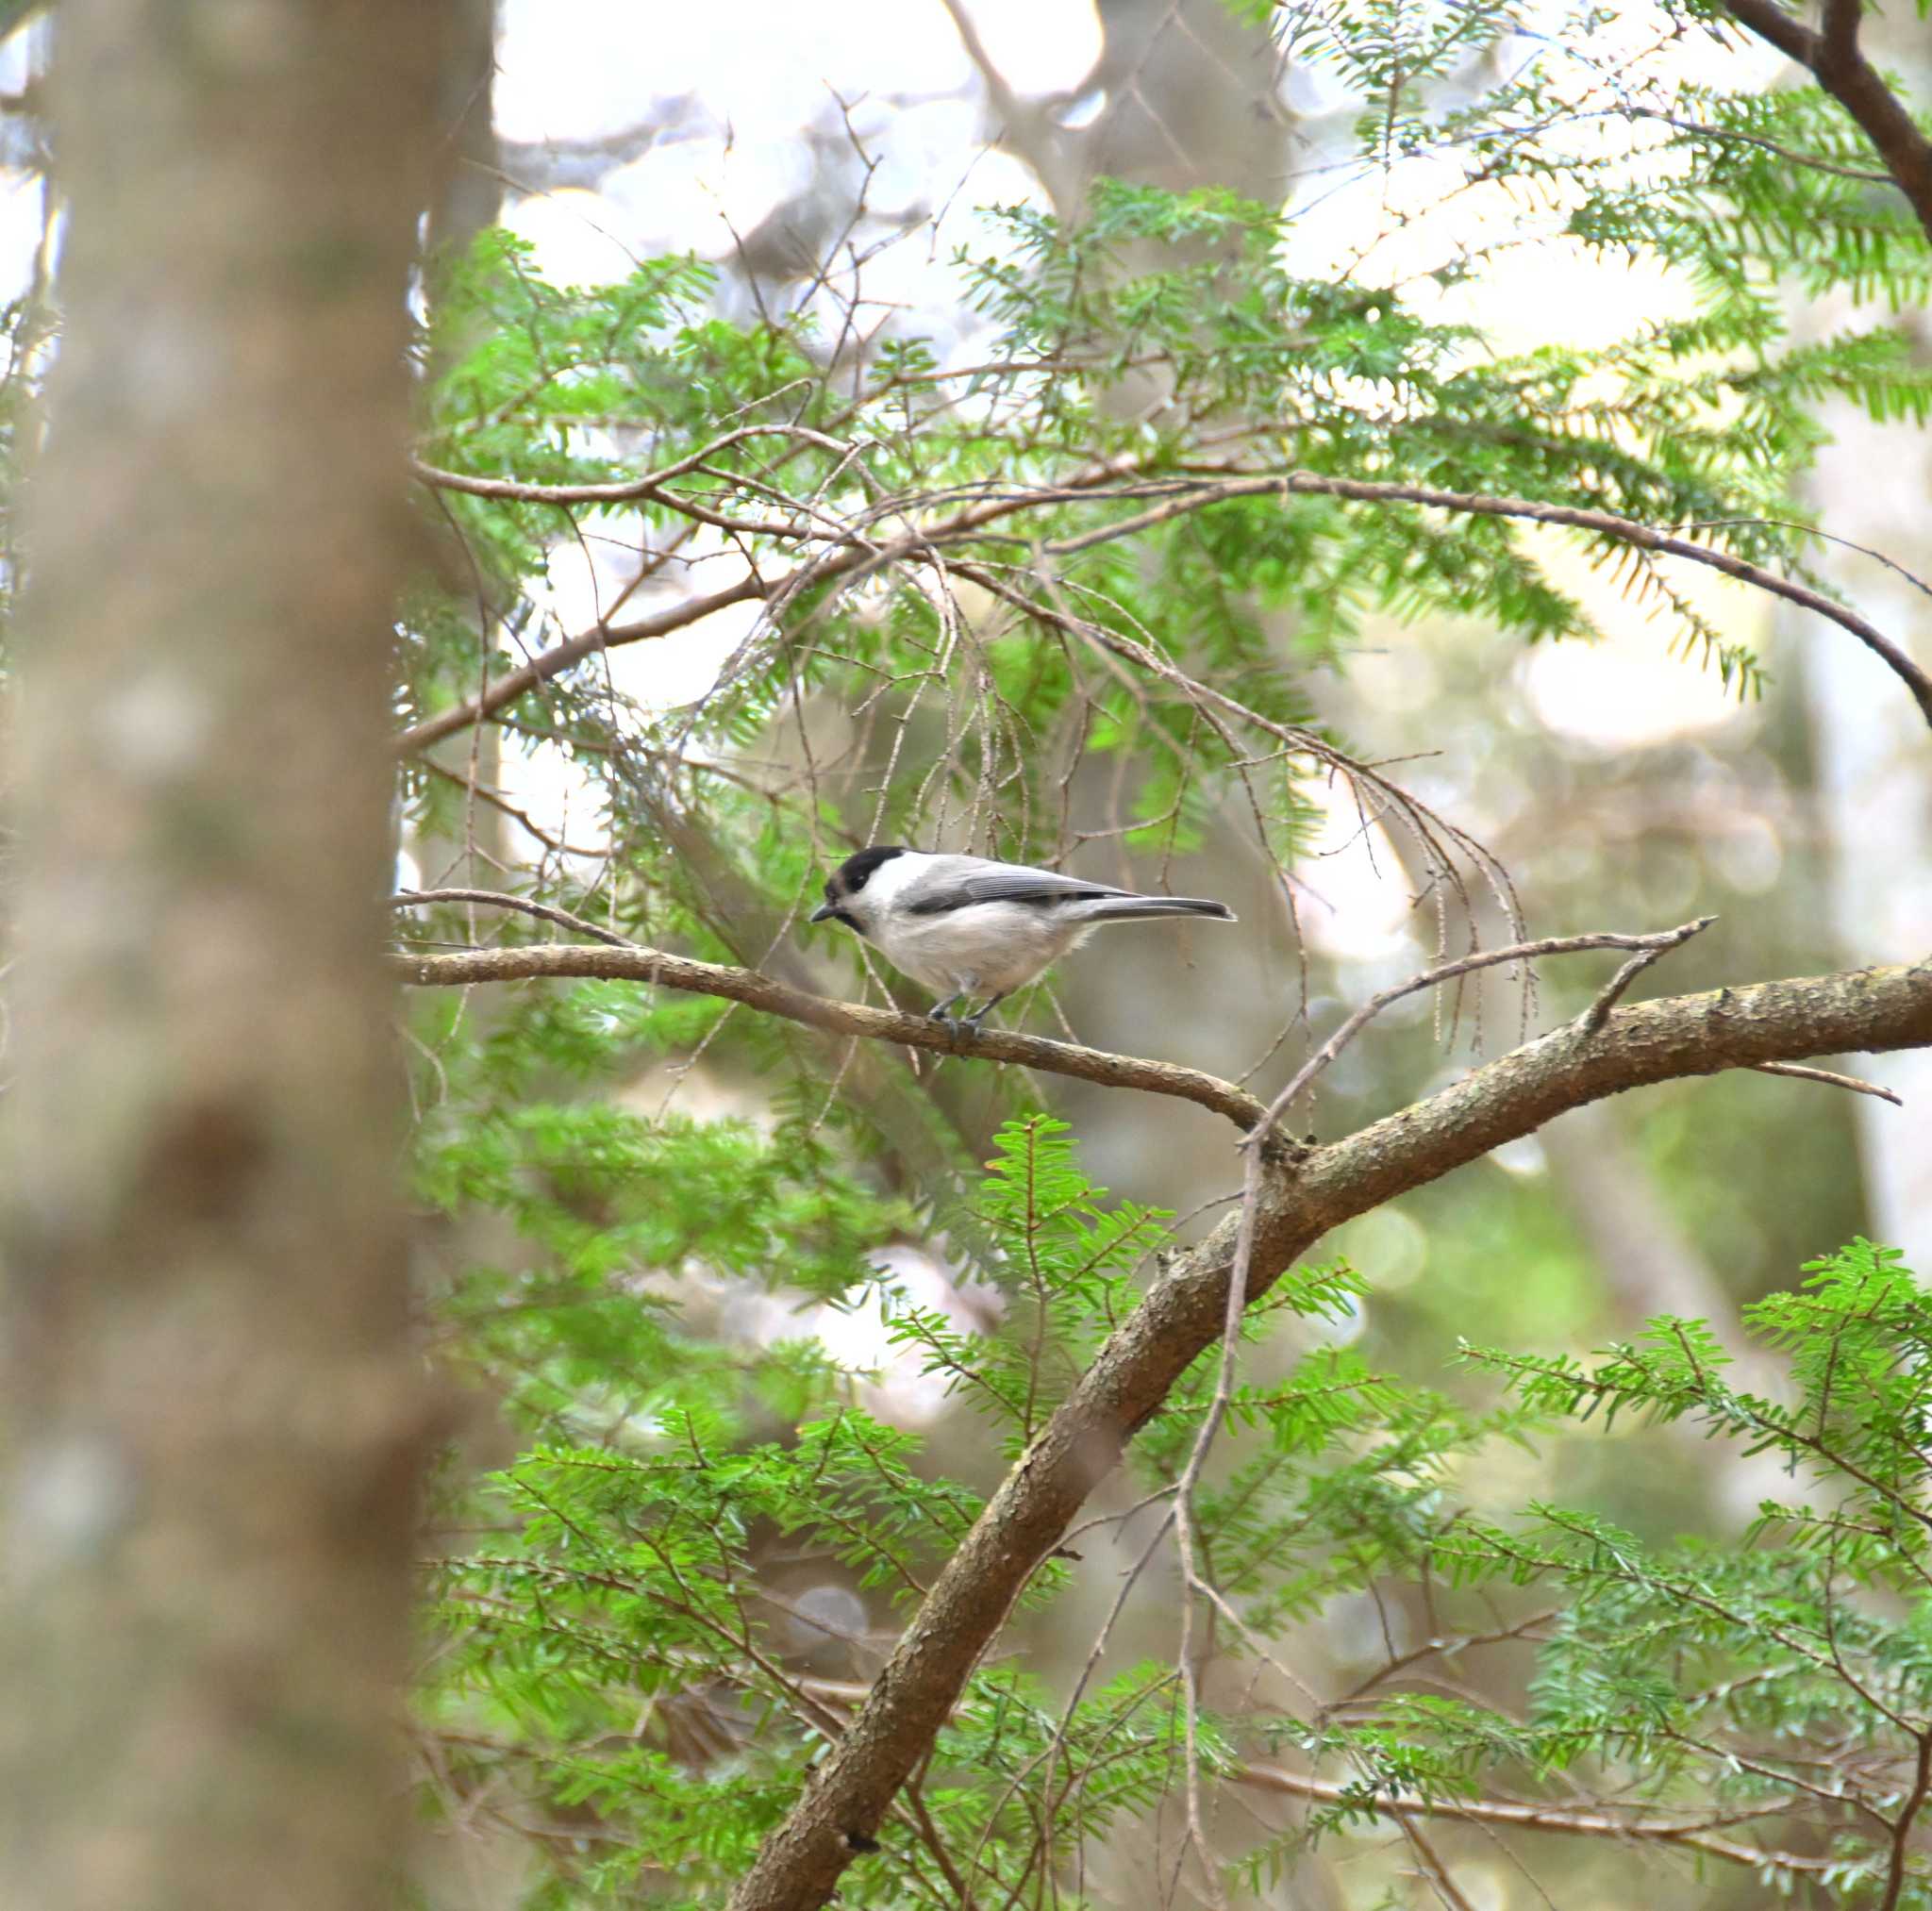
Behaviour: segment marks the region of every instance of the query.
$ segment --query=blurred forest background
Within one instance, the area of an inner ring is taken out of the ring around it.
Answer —
[[[1932,945],[1932,778],[1912,698],[1847,632],[1748,586],[1578,534],[1269,496],[1159,514],[1177,490],[1273,464],[1594,505],[1804,573],[1894,636],[1927,628],[1925,240],[1841,119],[1806,105],[1790,61],[1695,8],[1113,0],[842,0],[823,7],[466,0],[420,278],[415,578],[399,614],[397,885],[409,954],[613,938],[748,968],[817,993],[924,1008],[917,991],[805,921],[825,871],[868,839],[968,849],[1231,903],[1240,930],[1122,930],[1006,1012],[1009,1024],[1240,1080],[1265,1100],[1365,997],[1473,944],[1718,920],[1639,985],[1657,995],[1919,957]],[[1240,1188],[1232,1131],[1206,1109],[1053,1075],[834,1039],[708,998],[592,980],[412,991],[407,1003],[416,1320],[452,1434],[432,1491],[409,1893],[425,1908],[718,1903],[886,1654],[937,1545],[999,1481],[1039,1402],[989,1413],[974,1343],[1007,1340],[1049,1406],[1105,1323],[1155,1238],[1086,1183],[1201,1238]],[[864,1855],[847,1903],[1608,1906],[1660,1889],[1683,1903],[1914,1903],[1878,1852],[1834,1877],[1815,1834],[1788,1867],[1481,1814],[1424,1825],[1343,1795],[1352,1782],[1561,1801],[1563,1756],[1541,1739],[1544,1619],[1506,1586],[1448,1615],[1390,1533],[1304,1504],[1251,1535],[1240,1496],[1269,1426],[1260,1404],[1225,1437],[1214,1506],[1265,1651],[1219,1632],[1189,1647],[1212,1738],[1214,1881],[1188,1827],[1182,1710],[1147,1669],[1175,1665],[1176,1567],[1158,1550],[1112,1610],[1154,1528],[1142,1474],[1113,1475],[1089,1509],[1109,1517],[1002,1636],[954,1764],[1010,1786],[1013,1808],[937,1770],[897,1869]],[[1341,1228],[1242,1354],[1241,1383],[1311,1413],[1321,1374],[1357,1406],[1275,1439],[1341,1442],[1325,1491],[1370,1504],[1576,1505],[1643,1545],[1737,1540],[1785,1478],[1690,1419],[1641,1413],[1532,1433],[1502,1420],[1496,1374],[1462,1363],[1461,1343],[1579,1358],[1666,1314],[1709,1321],[1754,1395],[1784,1385],[1742,1316],[1859,1236],[1932,1273],[1932,1055],[1907,1052],[1854,1065],[1904,1103],[1740,1071],[1599,1102]],[[1371,1024],[1291,1114],[1296,1133],[1342,1137],[1587,1007],[1614,965],[1589,956],[1410,997]],[[35,13],[0,46],[0,270],[10,272],[9,457],[32,443],[56,329],[58,204],[38,112],[55,24]],[[1085,1216],[1121,1283],[1064,1316],[1007,1284],[1028,1221],[999,1195],[1036,1174]],[[698,1473],[747,1470],[742,1504],[582,1481],[593,1455],[659,1467],[683,1445]],[[1932,75],[1924,12],[1899,4],[1863,19],[1865,47],[1923,105]],[[919,529],[1012,488],[1054,503],[927,564]],[[1050,1721],[1085,1684],[1108,1695],[1077,1786],[1055,1795]],[[1639,1786],[1608,1735],[1578,1756],[1575,1813]],[[669,1550],[626,1590],[590,1582],[655,1530]],[[1762,1725],[1763,1742],[1817,1748],[1815,1693]],[[1239,721],[1160,677],[1154,656],[1241,701]],[[1897,1803],[1882,1761],[1820,1782]],[[855,538],[915,555],[814,573]],[[1161,1719],[1107,1789],[1108,1738]],[[1363,1711],[1385,1687],[1456,1720]],[[1429,1642],[1459,1630],[1494,1648],[1438,1664]],[[1105,459],[1136,478],[1081,515]],[[1390,1427],[1409,1457],[1349,1474]],[[1781,228],[1751,167],[1796,194]],[[1141,540],[1078,541],[1147,510]],[[1793,127],[1821,164],[1789,187]],[[1757,1806],[1697,1820],[1721,1844]],[[471,891],[564,911],[545,922]]]

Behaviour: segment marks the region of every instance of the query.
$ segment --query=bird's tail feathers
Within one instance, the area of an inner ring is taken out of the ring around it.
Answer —
[[[1087,919],[1095,922],[1121,922],[1176,916],[1197,916],[1232,922],[1238,920],[1233,910],[1224,904],[1210,899],[1161,896],[1135,896],[1131,897],[1098,899],[1091,905]]]

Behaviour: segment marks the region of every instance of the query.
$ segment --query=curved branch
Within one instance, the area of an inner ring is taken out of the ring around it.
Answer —
[[[514,895],[473,889],[398,891],[391,903],[401,909],[441,904],[481,905],[514,910],[591,935],[608,948],[539,945],[392,957],[396,973],[413,986],[459,986],[537,979],[625,980],[730,1000],[831,1033],[991,1061],[1011,1062],[1043,1072],[1185,1099],[1223,1115],[1242,1130],[1244,1148],[1261,1144],[1284,1109],[1367,1022],[1396,999],[1478,970],[1607,949],[1639,950],[1585,1020],[1585,1031],[1593,1034],[1633,967],[1675,948],[1716,920],[1707,916],[1670,931],[1646,936],[1607,932],[1541,939],[1473,953],[1382,991],[1354,1012],[1268,1107],[1237,1086],[1199,1070],[998,1029],[970,1030],[932,1017],[838,1001],[741,967],[714,964],[648,949],[566,911]],[[1866,1086],[1815,1070],[1800,1072],[1845,1086]]]
[[[652,498],[664,485],[693,473],[724,451],[743,441],[774,436],[804,440],[846,456],[851,447],[802,424],[774,424],[737,427],[668,466],[635,478],[607,483],[549,485],[453,473],[412,457],[410,474],[426,486],[495,500],[556,504],[592,504],[608,506]]]
[[[444,888],[426,890],[400,889],[391,899],[391,907],[409,908],[444,905],[478,905],[508,909],[575,930],[606,945],[633,949],[639,947],[624,937],[565,910],[527,898],[471,888]]]
[[[694,522],[742,535],[794,538],[803,527],[790,521],[751,521],[731,518],[689,496],[664,497],[661,488],[669,480],[664,473],[612,482],[553,485],[470,475],[447,471],[414,460],[411,465],[412,475],[433,490],[453,491],[497,501],[552,505],[559,507],[587,506],[612,507],[626,503],[648,501],[670,507]],[[691,469],[689,463],[671,469]]]
[[[1932,678],[1905,651],[1866,620],[1823,593],[1737,557],[1609,512],[1533,500],[1466,493],[1391,481],[1352,479],[1299,471],[1273,476],[1216,481],[1194,488],[1131,518],[1042,547],[1051,554],[1063,555],[1151,526],[1166,518],[1234,497],[1279,493],[1332,496],[1354,502],[1414,504],[1465,515],[1492,516],[1586,530],[1636,547],[1697,562],[1827,619],[1857,638],[1899,677],[1932,725]]]
[[[465,730],[600,651],[667,636],[722,609],[768,595],[766,585],[754,575],[719,590],[682,602],[655,616],[618,625],[599,625],[538,654],[526,663],[488,684],[478,694],[408,727],[396,738],[397,755],[412,756],[449,737]]]
[[[1770,1868],[1795,1873],[1817,1873],[1830,1869],[1836,1860],[1762,1848],[1715,1835],[1708,1823],[1658,1821],[1605,1810],[1583,1810],[1501,1800],[1364,1792],[1363,1788],[1307,1777],[1270,1766],[1241,1765],[1230,1774],[1237,1783],[1320,1803],[1363,1808],[1390,1817],[1411,1813],[1529,1831],[1670,1844],[1756,1868]]]
[[[830,1032],[983,1060],[1011,1063],[1113,1088],[1130,1088],[1184,1099],[1218,1113],[1246,1132],[1264,1112],[1258,1099],[1206,1072],[997,1029],[984,1029],[976,1036],[922,1015],[841,1002],[791,987],[748,969],[708,963],[640,947],[526,946],[431,956],[392,956],[391,969],[404,982],[419,986],[451,986],[541,978],[622,980],[721,997]]]
[[[599,624],[548,650],[484,688],[478,695],[408,728],[396,739],[397,754],[409,756],[467,728],[597,652],[668,635],[736,603],[787,597],[806,581],[824,582],[898,562],[932,545],[972,535],[990,523],[1043,502],[1062,502],[1139,472],[1151,455],[1122,455],[1091,462],[1049,494],[1006,491],[970,506],[941,524],[908,533],[881,547],[859,542],[853,533],[835,539],[845,546],[814,557],[772,581],[754,573],[718,591],[674,606],[656,616],[622,625]],[[528,487],[508,480],[491,482],[495,497],[538,495],[539,502],[557,502],[556,492],[573,488]],[[652,484],[661,484],[675,466],[653,475]],[[812,541],[815,534],[800,530],[799,541]],[[911,507],[892,507],[892,515],[906,515]],[[682,508],[682,501],[665,498],[659,501]]]
[[[857,532],[787,527],[798,542],[825,542],[832,547],[772,579],[751,574],[730,586],[626,624],[596,626],[554,647],[488,685],[478,695],[409,727],[397,738],[397,753],[408,756],[471,726],[600,651],[663,637],[740,602],[786,599],[805,583],[826,582],[906,561],[967,539],[1021,511],[1108,496],[1110,485],[1140,480],[1155,453],[1096,460],[1058,485],[984,497],[945,520],[877,545],[861,540]],[[1602,510],[1378,480],[1350,479],[1300,470],[1269,474],[1177,477],[1160,485],[1174,492],[1143,512],[1043,546],[1048,555],[1065,556],[1229,499],[1260,495],[1327,495],[1363,504],[1424,506],[1460,514],[1508,518],[1581,529],[1643,549],[1699,563],[1826,618],[1857,638],[1899,677],[1932,725],[1932,677],[1871,623],[1825,595],[1735,556]],[[665,472],[633,483],[578,487],[525,485],[513,480],[461,480],[461,488],[491,496],[546,501],[608,502],[665,482]],[[875,507],[873,517],[915,515],[915,502],[903,500]],[[422,468],[417,474],[439,483],[450,476]],[[658,501],[682,511],[685,501],[662,496]]]
[[[1140,1305],[1110,1336],[1081,1380],[1008,1476],[938,1578],[846,1732],[814,1770],[789,1819],[772,1833],[731,1901],[732,1911],[818,1911],[857,1853],[868,1849],[897,1790],[931,1745],[971,1671],[1031,1574],[1056,1545],[1093,1485],[1116,1464],[1133,1434],[1159,1408],[1185,1368],[1220,1335],[1238,1223],[1229,1216],[1199,1245],[1173,1256]],[[1247,1298],[1253,1301],[1331,1228],[1531,1132],[1563,1110],[1645,1084],[1825,1055],[1932,1046],[1932,957],[1920,964],[1776,982],[1618,1007],[1594,1033],[1573,1022],[1514,1051],[1424,1101],[1324,1148],[1272,1151],[1257,1219]]]

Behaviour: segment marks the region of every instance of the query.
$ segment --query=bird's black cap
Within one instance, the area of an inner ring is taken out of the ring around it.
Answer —
[[[825,902],[808,920],[814,923],[829,920],[847,920],[842,913],[842,902],[861,891],[876,870],[887,861],[908,851],[903,845],[874,845],[859,850],[845,859],[827,879],[824,886]]]

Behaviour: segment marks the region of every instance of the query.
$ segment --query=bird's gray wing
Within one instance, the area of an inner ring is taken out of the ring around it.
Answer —
[[[1043,870],[962,856],[937,860],[915,892],[904,895],[901,906],[913,915],[938,915],[979,904],[1005,902],[1046,906],[1058,903],[1124,897],[1130,892]]]

